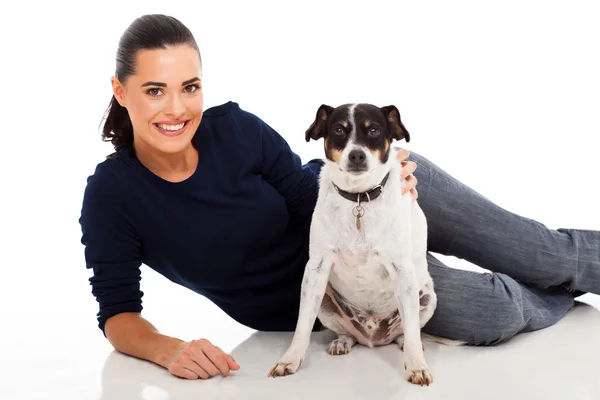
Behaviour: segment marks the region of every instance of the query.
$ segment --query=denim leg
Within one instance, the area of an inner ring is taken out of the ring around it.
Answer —
[[[537,330],[550,326],[562,318],[574,306],[574,298],[568,290],[560,287],[541,289],[523,284],[504,274],[498,273],[481,273],[451,268],[446,266],[432,255],[428,254],[429,271],[434,282],[434,290],[438,297],[437,307],[433,316],[421,330],[429,334],[464,341],[472,345],[493,345],[506,341],[519,333]]]
[[[418,181],[419,203],[427,217],[429,233],[428,248],[431,252],[458,257],[488,270],[502,273],[520,281],[542,289],[557,286],[562,286],[579,293],[586,292],[600,294],[600,231],[590,230],[564,229],[553,230],[538,222],[507,211],[454,178],[421,155],[411,151],[409,159],[417,163],[417,169],[414,174]]]

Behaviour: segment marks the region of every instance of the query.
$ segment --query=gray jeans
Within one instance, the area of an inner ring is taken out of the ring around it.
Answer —
[[[415,176],[418,180],[419,203],[427,218],[429,231],[428,248],[430,252],[458,257],[492,272],[480,273],[447,267],[430,253],[428,254],[429,266],[438,298],[438,305],[434,315],[422,330],[426,333],[465,341],[474,345],[492,345],[505,341],[518,333],[538,330],[554,324],[574,306],[574,296],[587,292],[600,294],[600,231],[565,229],[552,230],[538,222],[507,211],[458,181],[422,156],[411,151],[409,159],[417,163]]]

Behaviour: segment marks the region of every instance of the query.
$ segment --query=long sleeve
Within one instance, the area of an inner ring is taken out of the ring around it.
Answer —
[[[291,216],[299,223],[305,223],[310,220],[315,206],[318,193],[318,176],[311,167],[302,165],[300,157],[292,151],[285,139],[277,132],[262,120],[253,114],[243,111],[242,128],[246,137],[252,142],[250,144],[257,154],[260,171],[264,179],[272,185],[285,199]]]
[[[126,197],[115,180],[101,170],[97,170],[95,175],[89,178],[84,195],[80,219],[82,234],[81,242],[85,247],[85,257],[86,267],[93,271],[93,275],[89,280],[92,287],[92,293],[99,304],[98,321],[99,327],[104,333],[104,325],[107,319],[122,312],[141,312],[143,294],[140,289],[141,244],[139,239],[128,221],[128,215],[124,201]]]

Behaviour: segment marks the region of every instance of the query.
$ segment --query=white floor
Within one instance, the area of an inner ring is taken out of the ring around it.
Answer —
[[[451,399],[541,399],[598,400],[600,394],[600,296],[587,295],[580,298],[581,303],[556,325],[537,332],[519,335],[507,343],[493,347],[451,347],[425,342],[426,356],[436,380],[431,387],[419,387],[410,384],[403,379],[403,354],[393,345],[376,349],[357,346],[346,356],[328,356],[326,347],[333,334],[327,331],[314,334],[307,359],[296,375],[275,379],[267,377],[268,371],[289,344],[292,334],[255,332],[237,324],[209,305],[205,316],[176,315],[166,307],[152,314],[153,320],[186,337],[205,334],[234,356],[242,368],[229,377],[218,376],[207,381],[188,381],[174,377],[161,367],[114,352],[103,337],[82,312],[85,307],[54,314],[10,313],[3,307],[2,321],[9,321],[10,329],[3,328],[2,366],[4,379],[0,379],[0,398],[10,400],[24,399],[97,400],[145,399],[149,400],[182,399],[330,399],[337,396],[343,399],[386,399],[390,398]],[[183,301],[189,294],[182,290],[174,301]],[[151,297],[148,302],[159,301]]]
[[[320,104],[358,101],[398,105],[412,138],[409,146],[502,207],[553,227],[600,229],[597,182],[600,117],[600,59],[598,50],[600,2],[449,1],[427,2],[361,2],[357,8],[344,1],[299,1],[292,14],[268,1],[202,2],[191,8],[189,1],[89,2],[83,7],[59,0],[48,2],[12,2],[0,27],[16,39],[3,41],[3,115],[27,123],[9,127],[2,134],[0,233],[0,400],[273,399],[351,399],[522,400],[600,400],[600,296],[584,295],[582,304],[551,328],[517,336],[504,345],[486,348],[452,348],[426,342],[426,355],[435,379],[433,386],[420,388],[403,381],[403,354],[394,346],[376,349],[355,347],[349,355],[335,358],[326,354],[327,332],[314,335],[308,358],[296,375],[275,379],[267,378],[267,372],[287,347],[293,334],[260,334],[237,324],[204,299],[143,269],[144,315],[163,332],[187,340],[205,337],[234,355],[243,368],[229,377],[196,382],[179,379],[152,364],[115,353],[96,326],[97,305],[89,290],[78,221],[86,178],[113,148],[100,140],[98,129],[110,96],[115,53],[120,35],[133,19],[145,13],[161,12],[179,17],[200,40],[206,107],[233,100],[278,130],[304,161],[322,156],[322,142],[305,143],[303,134]]]

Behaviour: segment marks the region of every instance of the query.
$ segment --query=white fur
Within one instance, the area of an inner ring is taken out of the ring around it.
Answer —
[[[327,327],[341,335],[330,345],[330,349],[349,351],[356,339],[361,344],[369,346],[379,345],[344,328],[339,321],[328,319],[320,310],[328,282],[355,308],[361,310],[370,309],[375,315],[387,316],[398,310],[402,323],[392,339],[403,343],[406,358],[407,380],[417,383],[432,379],[422,348],[420,329],[432,316],[437,302],[426,261],[427,241],[427,226],[425,217],[418,203],[412,200],[410,193],[402,195],[401,190],[404,183],[400,176],[401,167],[392,149],[387,162],[383,164],[366,149],[368,172],[357,176],[345,171],[349,151],[358,147],[353,138],[353,131],[338,164],[327,159],[321,172],[319,193],[311,225],[309,259],[304,273],[298,323],[291,345],[270,372],[269,376],[280,376],[296,372],[302,362],[309,344],[311,331],[317,315]],[[356,218],[352,212],[356,204],[337,193],[332,183],[349,192],[364,192],[378,185],[389,171],[389,177],[380,196],[373,201],[360,203],[365,209],[360,231],[356,226]],[[430,294],[430,305],[420,313],[419,292],[425,288]]]

